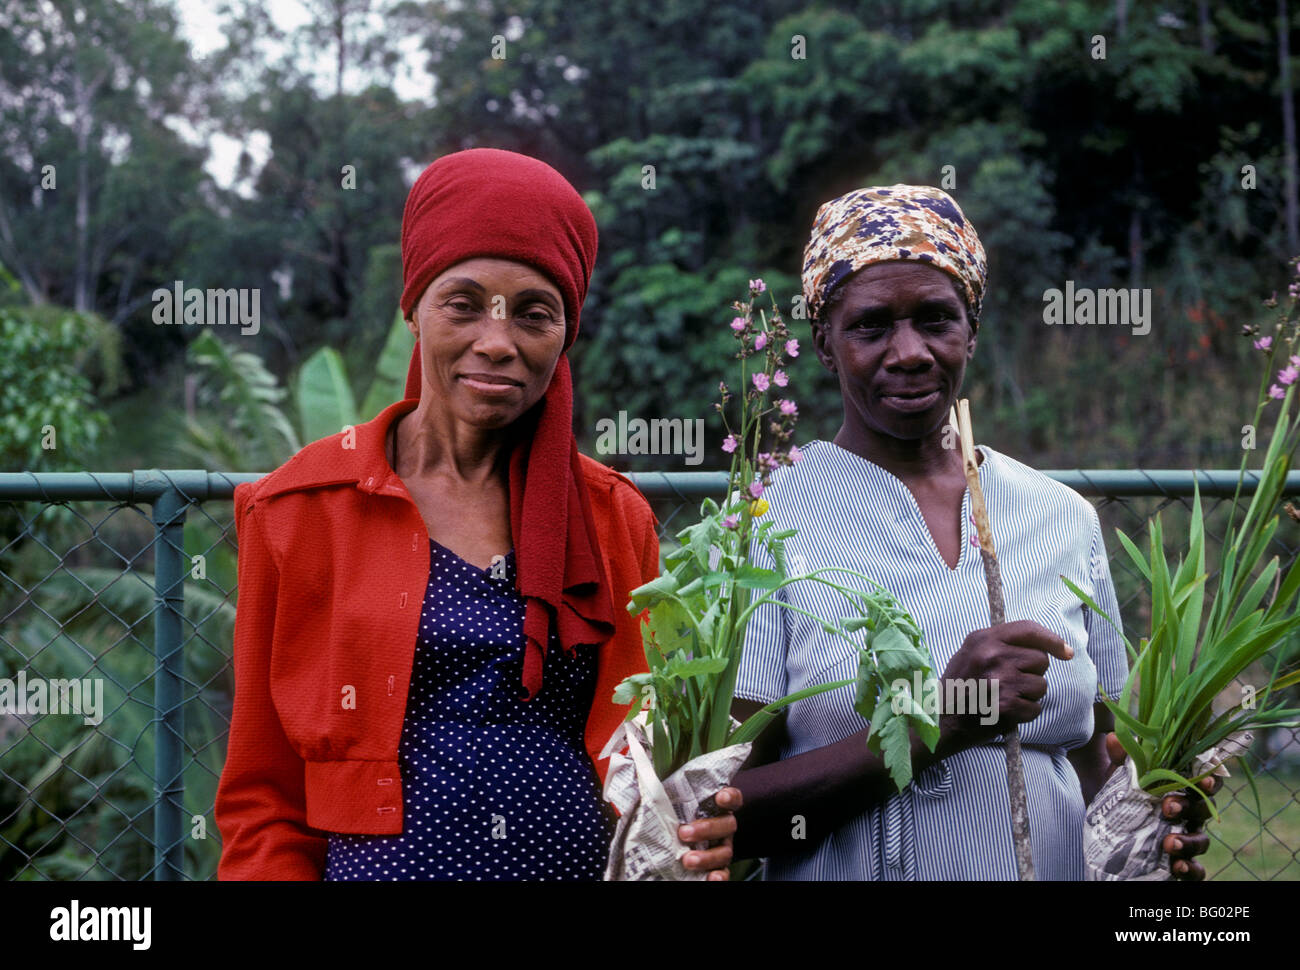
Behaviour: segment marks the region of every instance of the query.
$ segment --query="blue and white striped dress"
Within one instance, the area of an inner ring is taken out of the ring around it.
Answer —
[[[1093,506],[1075,492],[1016,461],[980,445],[984,458],[979,470],[1002,575],[1007,620],[1033,620],[1062,637],[1075,651],[1070,662],[1051,658],[1041,715],[1021,727],[1034,862],[1038,879],[1083,879],[1082,834],[1084,807],[1079,782],[1065,752],[1088,741],[1094,730],[1093,705],[1100,695],[1118,696],[1128,669],[1122,640],[1109,624],[1082,605],[1058,577],[1068,576],[1117,622],[1119,613],[1097,515]],[[963,497],[961,558],[954,570],[943,561],[910,490],[892,474],[831,442],[809,443],[797,465],[778,469],[765,496],[778,526],[800,530],[785,546],[791,574],[831,565],[852,567],[889,589],[923,629],[937,675],[941,673],[970,632],[989,626],[987,591],[967,491]],[[764,877],[785,880],[1016,879],[1003,748],[997,741],[964,750],[923,771],[903,792],[849,821],[808,852],[768,859]],[[768,603],[754,612],[748,631],[735,695],[766,703],[807,686],[855,676],[857,652],[807,617]],[[846,687],[795,703],[789,710],[783,759],[833,743],[868,726],[853,708],[853,689]],[[780,591],[785,600],[819,617],[834,618],[850,612],[844,599],[819,583],[797,583]],[[772,568],[765,551],[755,550],[754,562]]]

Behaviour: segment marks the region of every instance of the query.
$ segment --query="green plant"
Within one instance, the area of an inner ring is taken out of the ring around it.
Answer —
[[[187,456],[201,466],[232,470],[263,470],[280,465],[300,449],[303,444],[335,433],[376,416],[382,409],[403,396],[411,338],[399,313],[392,323],[360,410],[342,356],[334,347],[320,347],[302,363],[289,389],[283,388],[255,354],[237,349],[206,331],[191,344],[190,358],[212,378],[199,388],[203,417],[189,422],[189,438],[184,447]],[[293,412],[286,412],[282,403],[288,398],[294,402]],[[216,421],[205,416],[212,411],[228,417]]]
[[[1300,283],[1291,287],[1291,301],[1272,334],[1258,338],[1253,346],[1269,354],[1259,391],[1252,427],[1256,427],[1273,399],[1281,402],[1254,495],[1241,522],[1235,522],[1235,510],[1245,478],[1247,459],[1243,457],[1216,580],[1211,583],[1206,572],[1205,529],[1199,489],[1194,498],[1187,555],[1171,566],[1164,550],[1162,522],[1158,514],[1150,524],[1147,554],[1119,529],[1118,539],[1149,589],[1151,605],[1150,630],[1136,648],[1125,638],[1132,666],[1118,702],[1105,702],[1116,718],[1116,734],[1136,769],[1139,786],[1157,796],[1182,788],[1205,795],[1197,785],[1215,766],[1198,764],[1197,758],[1240,730],[1296,724],[1300,710],[1270,702],[1272,695],[1300,681],[1300,671],[1280,674],[1280,654],[1261,690],[1243,689],[1241,701],[1217,712],[1214,701],[1251,667],[1300,628],[1297,598],[1300,594],[1300,558],[1283,575],[1276,555],[1260,569],[1261,560],[1280,523],[1277,512],[1300,433],[1292,411],[1300,368],[1297,311]],[[1075,584],[1061,577],[1074,594],[1119,630],[1117,625]],[[1277,373],[1277,383],[1268,384],[1280,352],[1290,359]]]

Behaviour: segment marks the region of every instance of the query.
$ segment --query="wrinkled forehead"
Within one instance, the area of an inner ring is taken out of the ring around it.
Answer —
[[[924,262],[904,260],[890,260],[868,264],[849,273],[823,300],[824,318],[841,309],[857,310],[890,305],[900,308],[920,302],[943,303],[960,312],[966,310],[966,296],[961,282],[953,275]]]

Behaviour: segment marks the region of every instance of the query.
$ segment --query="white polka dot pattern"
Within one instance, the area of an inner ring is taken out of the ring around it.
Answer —
[[[613,820],[600,795],[598,778],[582,741],[596,680],[596,652],[589,647],[566,656],[554,635],[547,649],[541,693],[530,702],[521,702],[524,601],[515,588],[515,553],[506,556],[504,577],[494,578],[431,540],[431,571],[424,604],[399,752],[403,791],[404,825],[402,835],[376,836],[330,833],[325,880],[594,880],[603,876]]]

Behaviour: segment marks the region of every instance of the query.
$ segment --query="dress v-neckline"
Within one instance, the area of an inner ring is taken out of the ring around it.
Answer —
[[[971,554],[973,518],[969,485],[963,489],[961,512],[961,535],[958,559],[955,564],[950,565],[942,554],[914,495],[909,487],[903,481],[883,467],[828,440],[827,444],[878,472],[881,478],[891,483],[895,489],[896,497],[903,509],[914,522],[922,544],[927,546],[935,559],[949,575],[958,572],[966,565]],[[984,484],[983,470],[990,462],[990,452],[982,446],[975,445],[983,459],[978,465],[982,488]]]
[[[494,578],[491,573],[494,567],[491,563],[487,568],[482,569],[460,556],[452,550],[438,542],[430,537],[429,541],[433,546],[442,551],[456,563],[482,577]],[[515,556],[513,547],[503,558],[507,562]]]

